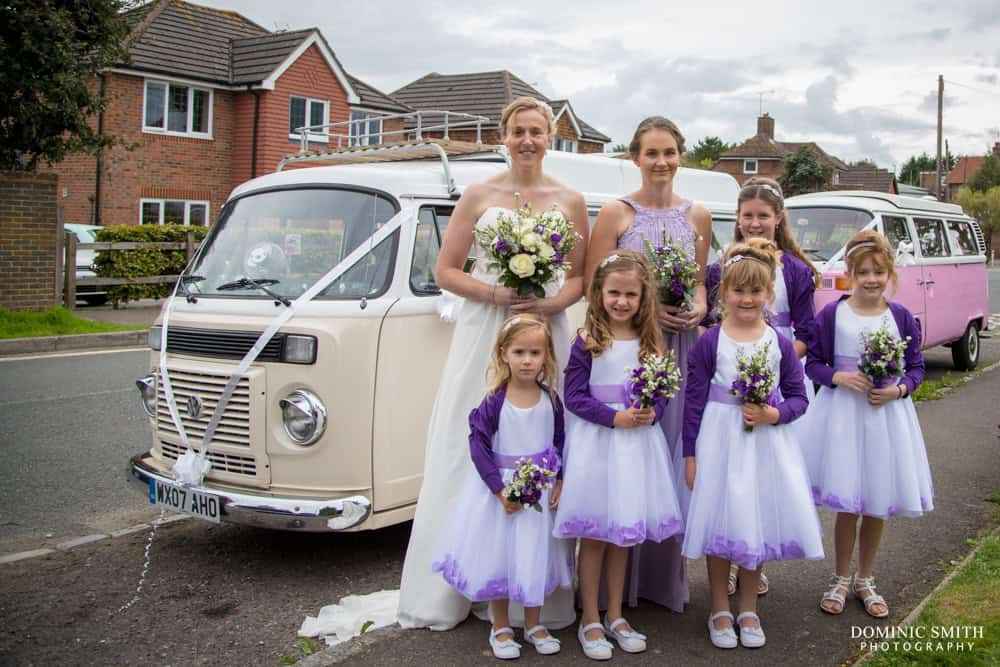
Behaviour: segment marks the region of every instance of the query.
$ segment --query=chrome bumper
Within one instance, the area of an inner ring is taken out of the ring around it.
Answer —
[[[280,497],[198,486],[192,488],[219,497],[222,506],[221,519],[226,522],[273,529],[307,532],[333,532],[345,530],[361,524],[371,515],[371,501],[361,495],[334,499],[309,499]],[[148,496],[150,479],[176,484],[170,476],[154,469],[144,460],[149,454],[143,453],[131,457],[129,468],[129,480],[135,488]]]

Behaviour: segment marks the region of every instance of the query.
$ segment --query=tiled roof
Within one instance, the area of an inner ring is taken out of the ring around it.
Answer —
[[[430,73],[393,92],[392,96],[416,109],[444,110],[488,117],[492,122],[486,127],[497,127],[500,114],[504,107],[517,97],[530,96],[547,102],[551,102],[545,95],[508,70],[450,75]],[[575,116],[585,139],[608,143],[610,138]]]
[[[897,194],[895,175],[890,170],[867,167],[851,167],[839,174],[839,182],[834,189],[847,190],[864,190]]]
[[[946,185],[963,185],[971,180],[976,173],[980,168],[987,156],[973,156],[969,157],[960,157],[956,163],[954,168],[949,173],[945,181]]]
[[[802,147],[806,147],[813,151],[823,160],[838,170],[843,171],[847,170],[848,166],[838,158],[827,153],[814,142],[782,142],[776,141],[763,134],[756,134],[741,144],[721,154],[719,158],[764,158],[783,159],[786,155],[796,152]]]
[[[166,76],[185,77],[224,85],[248,85],[264,81],[307,39],[316,34],[336,61],[336,56],[317,28],[272,33],[236,12],[209,8],[179,0],[158,0],[128,11],[124,17],[132,28],[134,41],[129,54],[129,67]],[[407,111],[406,106],[348,74],[348,79],[361,99],[361,106],[386,111]]]

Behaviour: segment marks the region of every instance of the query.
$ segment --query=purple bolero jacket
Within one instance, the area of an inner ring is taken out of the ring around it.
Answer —
[[[827,304],[818,314],[814,322],[807,353],[806,372],[813,381],[833,388],[836,324],[836,309],[840,302],[850,297],[843,294],[837,301]],[[911,313],[901,304],[889,300],[888,305],[901,336],[910,336],[911,340],[905,351],[905,374],[901,381],[906,387],[909,396],[924,380],[924,361],[921,350],[921,333],[918,323]]]
[[[594,398],[590,392],[590,376],[593,360],[592,354],[584,348],[584,340],[578,335],[573,343],[568,364],[564,372],[565,382],[564,395],[567,409],[577,416],[590,422],[609,428],[614,428],[614,418],[617,410]],[[664,398],[656,403],[654,407],[655,416],[654,424],[662,418],[668,399]],[[625,379],[625,373],[623,368],[623,383]]]
[[[815,315],[813,298],[815,289],[814,276],[809,266],[797,257],[789,253],[781,253],[782,274],[788,298],[791,319],[793,326],[794,338],[808,345]],[[718,292],[721,279],[721,260],[717,260],[707,268],[705,282],[709,311],[700,325],[708,328],[719,324],[718,309]]]
[[[695,456],[696,443],[716,366],[720,327],[713,327],[700,337],[688,356],[688,375],[685,387],[685,397],[683,431],[683,456]],[[785,424],[793,421],[804,414],[809,404],[805,388],[802,367],[791,341],[779,334],[777,338],[781,356],[779,386],[781,398],[775,407],[779,410],[778,424]]]
[[[498,432],[500,415],[505,399],[507,387],[503,385],[495,392],[486,396],[477,408],[472,410],[469,415],[470,434],[469,439],[471,458],[478,473],[494,495],[505,487],[498,467],[493,460],[492,451],[492,438]],[[552,400],[554,415],[554,433],[552,445],[561,458],[565,442],[564,411],[562,402],[555,396]],[[543,399],[550,396],[547,388],[542,385]],[[548,447],[547,443],[539,443],[539,452]],[[562,467],[555,477],[562,480]]]

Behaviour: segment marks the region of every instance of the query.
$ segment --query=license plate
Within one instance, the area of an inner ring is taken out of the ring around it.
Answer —
[[[151,504],[164,506],[170,509],[216,523],[221,523],[221,499],[217,496],[159,480],[150,477],[149,482],[149,500]]]

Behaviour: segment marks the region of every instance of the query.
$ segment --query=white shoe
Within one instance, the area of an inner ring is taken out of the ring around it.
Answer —
[[[578,637],[585,656],[594,660],[607,660],[611,659],[613,652],[613,645],[604,638],[593,640],[586,639],[585,633],[591,630],[598,629],[603,631],[603,627],[601,623],[592,623],[578,628]]]
[[[606,633],[616,640],[622,650],[628,653],[639,653],[645,651],[647,647],[646,642],[647,636],[633,630],[616,631],[616,628],[623,625],[628,625],[627,621],[622,617],[609,624],[606,616],[604,625]]]
[[[751,627],[739,626],[739,642],[746,648],[756,648],[763,647],[766,642],[765,634],[760,624],[760,620],[757,614],[753,612],[742,612],[736,617],[737,626],[745,618],[757,621],[757,627]]]
[[[710,615],[708,622],[708,627],[712,644],[718,648],[727,649],[737,648],[738,640],[734,628],[730,626],[723,629],[716,629],[714,625],[714,621],[719,618],[726,617],[733,621],[733,615],[728,611],[721,611]]]
[[[494,630],[491,627],[489,642],[495,658],[506,660],[519,658],[521,645],[516,642],[513,638],[514,634],[510,627],[505,627]],[[503,640],[497,639],[497,635],[509,634],[511,638]]]
[[[537,625],[525,631],[524,640],[535,647],[537,653],[544,655],[550,655],[558,653],[561,649],[561,644],[560,640],[549,634],[544,625]],[[539,631],[546,631],[546,636],[538,638],[532,636]]]

